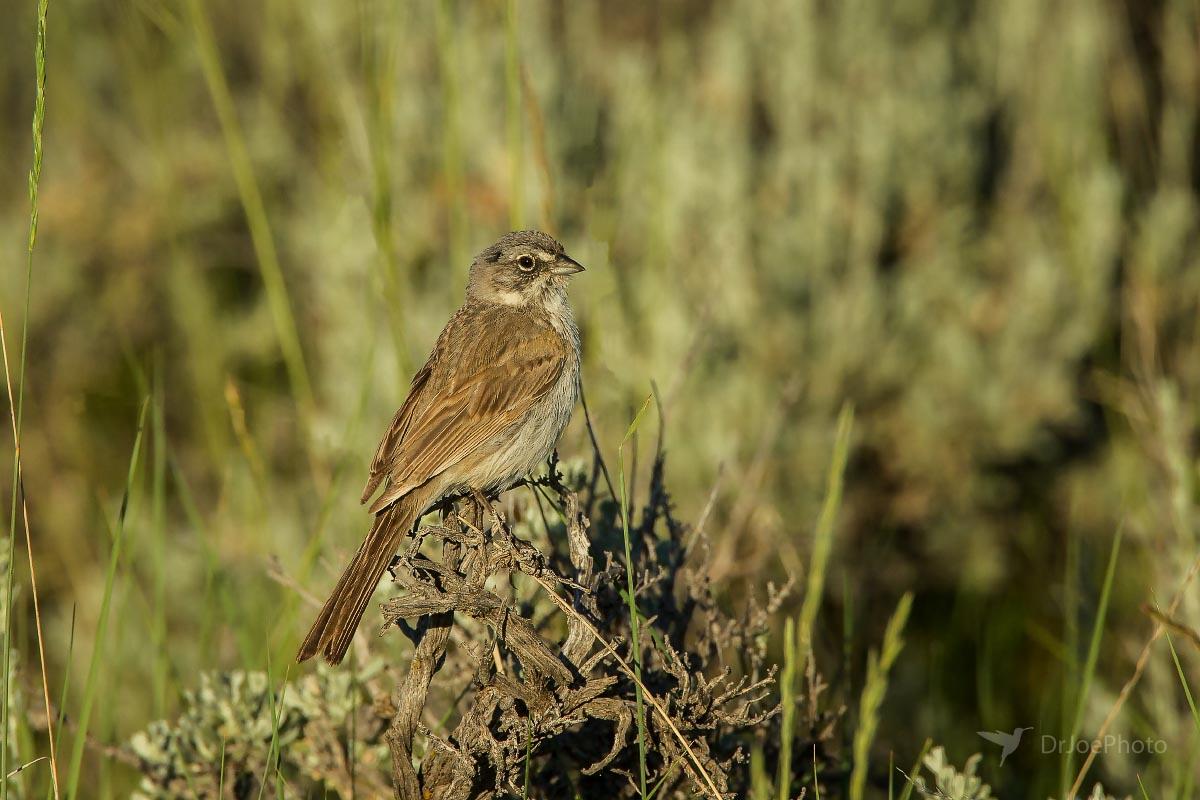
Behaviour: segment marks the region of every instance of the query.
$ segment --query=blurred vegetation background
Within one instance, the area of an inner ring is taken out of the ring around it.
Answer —
[[[322,594],[368,524],[357,491],[378,438],[462,290],[471,256],[511,227],[544,227],[588,268],[571,289],[584,334],[586,400],[601,443],[612,457],[635,408],[657,386],[677,514],[696,520],[711,494],[715,578],[731,600],[806,567],[840,407],[854,404],[855,434],[816,644],[825,675],[851,698],[863,684],[865,657],[903,591],[916,592],[905,650],[894,668],[875,750],[907,766],[930,737],[957,763],[982,750],[981,772],[1003,797],[1058,797],[1081,759],[1022,746],[1003,767],[975,731],[1033,726],[1030,737],[1092,735],[1108,712],[1154,627],[1141,605],[1167,605],[1187,585],[1176,620],[1200,628],[1200,586],[1184,578],[1198,551],[1197,483],[1200,413],[1200,11],[1194,0],[787,1],[290,3],[279,0],[51,0],[45,157],[31,298],[23,457],[53,687],[70,677],[68,712],[77,707],[94,647],[101,654],[92,734],[119,743],[154,719],[172,716],[201,671],[238,666],[282,675],[311,612],[267,572],[272,558],[312,594]],[[1166,742],[1167,754],[1103,753],[1092,773],[1113,792],[1195,796],[1200,733],[1183,688],[1200,686],[1200,653],[1176,635],[1182,680],[1162,639],[1112,730]],[[23,320],[35,5],[10,3],[0,30],[0,298],[11,343]],[[122,495],[144,397],[149,403],[106,632],[95,636]],[[28,590],[18,592],[19,689],[38,686]],[[1122,538],[1093,680],[1084,680],[1106,565],[1119,530]],[[127,791],[129,772],[89,751],[85,767],[103,793]],[[585,458],[591,449],[578,411],[559,452]]]

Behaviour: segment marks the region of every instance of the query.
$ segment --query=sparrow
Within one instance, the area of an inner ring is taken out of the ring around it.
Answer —
[[[320,652],[331,665],[341,663],[377,584],[402,543],[426,512],[443,499],[479,491],[488,496],[513,486],[549,457],[571,416],[579,394],[580,336],[567,296],[567,277],[584,270],[554,238],[538,230],[509,232],[477,256],[470,267],[465,302],[449,319],[424,366],[414,375],[407,398],[395,414],[374,455],[361,500],[374,516],[372,527],[332,591],[300,647],[296,659],[302,663]]]

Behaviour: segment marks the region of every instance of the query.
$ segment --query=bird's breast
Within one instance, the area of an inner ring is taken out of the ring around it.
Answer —
[[[490,454],[481,459],[473,475],[465,481],[471,486],[489,491],[507,488],[538,468],[549,457],[569,421],[579,393],[579,360],[577,356],[570,359],[555,384],[530,410],[523,420],[519,422],[493,440]]]

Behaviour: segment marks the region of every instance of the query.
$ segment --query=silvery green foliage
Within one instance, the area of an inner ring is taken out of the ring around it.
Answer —
[[[932,749],[924,758],[923,765],[930,772],[934,782],[934,787],[928,786],[924,778],[919,775],[912,776],[911,780],[917,790],[926,797],[942,798],[944,800],[989,800],[992,796],[990,786],[975,774],[982,757],[977,753],[969,757],[961,772],[948,762],[944,750],[940,745]]]
[[[1107,794],[1102,785],[1098,781],[1094,786],[1091,795],[1089,796],[1089,800],[1118,800],[1111,795]],[[1126,796],[1123,800],[1130,800],[1130,796]]]
[[[1094,786],[1091,793],[1088,797],[1088,800],[1118,800],[1118,798],[1108,794],[1101,783],[1097,782]],[[1128,795],[1120,800],[1132,800]]]
[[[386,748],[381,746],[382,718],[371,708],[366,683],[380,670],[377,663],[357,672],[320,668],[288,684],[283,691],[272,685],[266,673],[239,671],[202,674],[198,688],[184,692],[182,713],[173,721],[157,720],[131,738],[129,747],[141,763],[143,778],[135,798],[173,798],[183,796],[256,796],[265,774],[270,788],[280,779],[291,788],[320,783],[344,796],[350,796],[351,768],[346,755],[353,741],[354,780],[359,793],[379,788],[379,780],[371,766],[386,757]]]
[[[1086,800],[1118,800],[1118,798],[1108,794],[1101,783],[1097,782],[1094,786],[1092,791]],[[1132,800],[1128,795],[1120,800]],[[1054,798],[1049,799],[1054,800]]]

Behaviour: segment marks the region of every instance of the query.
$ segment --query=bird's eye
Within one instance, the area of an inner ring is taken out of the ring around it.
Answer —
[[[519,257],[517,261],[518,267],[523,271],[531,271],[534,267],[535,263],[533,257],[527,254]]]

